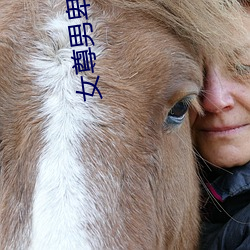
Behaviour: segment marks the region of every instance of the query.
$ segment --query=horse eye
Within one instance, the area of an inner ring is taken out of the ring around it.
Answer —
[[[189,104],[189,98],[185,98],[175,104],[171,109],[168,114],[165,122],[169,125],[178,125],[182,123],[188,110]]]

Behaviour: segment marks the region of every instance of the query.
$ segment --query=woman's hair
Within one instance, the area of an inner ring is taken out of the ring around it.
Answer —
[[[103,9],[111,9],[115,7],[129,11],[137,10],[145,12],[164,23],[178,35],[181,39],[183,38],[187,40],[202,52],[207,59],[220,60],[234,66],[237,62],[237,54],[242,50],[241,41],[245,39],[237,39],[244,36],[244,31],[241,20],[243,14],[245,14],[241,4],[243,2],[249,4],[250,0],[241,0],[240,2],[236,0],[177,0],[179,1],[166,0],[95,0],[95,2],[101,5]],[[235,35],[236,31],[240,34]]]
[[[238,0],[241,5],[246,6],[250,6],[250,0]]]

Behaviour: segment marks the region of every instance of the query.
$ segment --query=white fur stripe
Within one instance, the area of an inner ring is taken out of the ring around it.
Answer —
[[[82,145],[87,128],[86,124],[94,119],[89,110],[89,105],[93,106],[96,104],[91,101],[91,97],[84,103],[81,95],[76,94],[76,90],[81,90],[80,76],[76,76],[72,68],[73,62],[71,58],[73,48],[69,46],[68,26],[74,24],[79,24],[79,20],[75,21],[68,21],[66,13],[56,17],[48,23],[44,29],[49,36],[43,41],[37,43],[38,52],[34,55],[32,55],[31,66],[37,73],[36,85],[46,93],[40,99],[43,103],[41,110],[41,116],[44,121],[44,125],[43,136],[45,143],[38,165],[38,175],[35,189],[32,219],[31,249],[39,250],[60,249],[64,250],[71,249],[78,249],[85,250],[92,249],[89,242],[90,236],[84,227],[91,217],[98,213],[91,205],[91,198],[86,191],[85,174],[85,170],[80,161]],[[94,51],[95,47],[92,48],[98,58],[100,52],[100,48]],[[83,50],[87,48],[82,46],[76,49]],[[93,32],[91,36],[93,39]]]

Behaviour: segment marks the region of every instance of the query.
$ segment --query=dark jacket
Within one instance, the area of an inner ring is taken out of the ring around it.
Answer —
[[[207,166],[203,168],[202,175],[205,186],[203,190],[202,221],[202,228],[200,249],[205,250],[250,250],[250,162],[243,166],[224,170]],[[207,193],[206,189],[211,191]]]

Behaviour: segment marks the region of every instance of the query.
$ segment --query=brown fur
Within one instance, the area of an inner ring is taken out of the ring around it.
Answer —
[[[184,97],[193,93],[197,95],[202,85],[203,59],[212,56],[222,60],[235,58],[235,47],[240,48],[238,42],[231,39],[231,25],[238,25],[237,18],[232,22],[230,16],[240,12],[237,3],[221,8],[220,1],[183,0],[179,1],[142,1],[96,0],[92,2],[93,16],[103,21],[94,27],[97,40],[105,49],[97,61],[96,74],[101,76],[99,87],[104,98],[96,102],[96,107],[105,114],[97,119],[97,124],[91,124],[92,131],[86,141],[82,142],[82,150],[79,154],[84,166],[88,165],[87,174],[89,193],[93,198],[96,206],[102,216],[86,226],[92,236],[93,249],[98,249],[100,238],[105,239],[101,249],[147,249],[151,250],[170,249],[196,249],[198,239],[198,184],[191,146],[190,131],[187,118],[179,129],[164,127],[164,121],[171,107]],[[45,90],[38,89],[32,84],[37,75],[28,64],[28,56],[37,50],[34,42],[43,39],[46,44],[52,39],[49,34],[37,31],[47,17],[65,9],[64,3],[50,0],[48,5],[41,1],[1,1],[0,6],[0,137],[1,144],[0,211],[0,249],[20,249],[20,241],[26,250],[30,241],[32,201],[37,172],[36,167],[39,155],[45,142],[41,135],[46,123],[45,118],[40,117],[38,110],[42,102],[39,98]],[[88,74],[90,78],[96,75]]]

